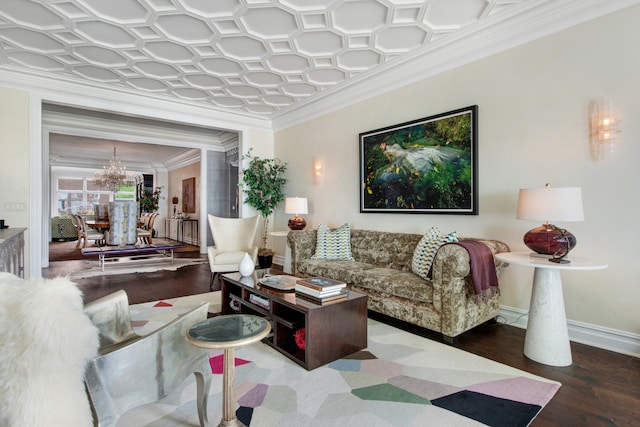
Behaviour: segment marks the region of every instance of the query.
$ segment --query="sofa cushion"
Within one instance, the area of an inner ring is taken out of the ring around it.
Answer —
[[[340,280],[346,283],[353,283],[353,275],[357,272],[361,272],[375,267],[369,264],[353,261],[319,260],[302,260],[298,266],[298,271],[307,276],[319,276],[331,278],[335,280]]]
[[[325,224],[319,224],[317,232],[316,250],[311,259],[334,260],[343,260],[354,261],[351,251],[350,234],[350,224],[345,224],[334,230],[329,229]]]
[[[433,287],[431,282],[424,279],[411,272],[402,272],[394,269],[384,268],[372,268],[365,271],[357,271],[352,273],[353,283],[364,289],[376,291],[414,301],[429,303],[433,302]]]
[[[414,251],[412,262],[412,271],[419,276],[426,280],[430,278],[430,272],[433,261],[438,250],[443,244],[457,241],[457,234],[455,231],[444,236],[441,235],[439,229],[436,227],[432,227],[422,238],[416,247]]]

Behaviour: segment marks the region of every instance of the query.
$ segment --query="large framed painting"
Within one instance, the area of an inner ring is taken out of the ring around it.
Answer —
[[[359,135],[360,153],[360,213],[412,213],[477,215],[477,105],[460,109],[372,131],[364,132]]]

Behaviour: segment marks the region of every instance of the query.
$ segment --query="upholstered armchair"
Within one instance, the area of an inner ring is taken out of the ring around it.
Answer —
[[[208,220],[214,242],[214,247],[208,247],[208,256],[211,272],[210,288],[212,286],[216,275],[220,273],[238,271],[238,266],[245,253],[249,254],[255,264],[257,260],[258,247],[255,242],[258,224],[260,217],[256,215],[248,218],[225,218],[208,215]]]
[[[52,240],[74,240],[77,236],[77,229],[76,225],[72,216],[56,216],[51,219],[51,236]]]
[[[133,201],[115,201],[109,203],[109,219],[110,229],[104,232],[105,243],[108,245],[131,245],[136,243],[137,239],[137,233],[138,203]]]
[[[3,271],[0,275],[0,426],[89,427],[93,425],[92,414],[83,379],[87,363],[96,356],[99,343],[98,330],[84,313],[82,294],[75,284],[66,278],[25,280]]]
[[[155,331],[143,336],[136,335],[131,324],[127,294],[122,290],[86,304],[84,311],[99,330],[100,344],[98,355],[89,364],[84,378],[98,426],[115,426],[120,416],[133,407],[160,400],[175,391],[191,373],[195,374],[197,390],[197,409],[201,427],[207,424],[207,399],[212,379],[208,350],[191,345],[185,339],[187,330],[197,322],[207,319],[208,303],[204,303]]]

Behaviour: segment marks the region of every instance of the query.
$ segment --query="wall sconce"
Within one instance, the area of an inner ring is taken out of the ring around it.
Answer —
[[[622,133],[622,121],[615,115],[610,101],[606,101],[603,97],[598,100],[591,103],[590,112],[590,140],[591,152],[594,159],[599,160],[614,152],[616,142]]]
[[[318,159],[317,158],[314,162],[314,179],[317,184],[321,184],[323,182],[324,178],[324,170],[323,163]]]

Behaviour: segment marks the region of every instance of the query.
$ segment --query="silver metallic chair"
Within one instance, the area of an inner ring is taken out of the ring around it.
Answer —
[[[260,217],[256,215],[248,218],[228,218],[218,217],[208,214],[208,220],[214,242],[214,247],[208,247],[208,257],[211,273],[210,288],[212,287],[216,275],[220,273],[238,271],[238,267],[240,262],[247,252],[254,263],[257,261],[258,247],[255,243],[258,224]]]
[[[208,350],[193,346],[186,341],[186,331],[196,323],[206,319],[209,303],[204,303],[155,331],[143,336],[137,335],[132,328],[126,291],[121,290],[85,305],[85,313],[100,330],[100,345],[98,356],[89,363],[85,376],[85,382],[93,409],[96,426],[115,426],[120,416],[130,409],[145,404],[158,401],[172,393],[191,373],[195,374],[197,390],[197,407],[200,425],[207,425],[207,399],[212,379]]]

